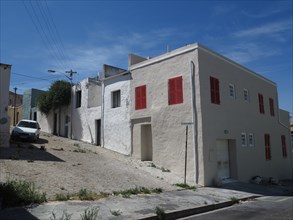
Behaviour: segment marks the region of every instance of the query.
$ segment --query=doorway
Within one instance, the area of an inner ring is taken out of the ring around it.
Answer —
[[[101,146],[101,120],[99,119],[97,120],[96,121],[96,144],[97,146]]]
[[[229,149],[229,141],[224,139],[222,140],[218,140],[216,141],[217,157],[217,169],[218,177],[222,179],[226,179],[230,178],[230,168]]]
[[[152,138],[152,131],[151,124],[144,124],[146,125],[141,125],[141,160],[144,161],[152,161],[153,157],[153,153]]]

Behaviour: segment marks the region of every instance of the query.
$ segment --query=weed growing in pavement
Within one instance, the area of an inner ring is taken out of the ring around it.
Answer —
[[[28,163],[33,163],[35,161],[33,160],[27,160]]]
[[[75,148],[76,147],[80,147],[79,143],[74,143]]]
[[[118,216],[122,215],[122,211],[118,210],[110,210],[111,214],[114,216]]]
[[[70,214],[66,212],[68,211],[63,211],[63,213],[61,217],[59,218],[57,218],[55,213],[53,211],[52,213],[52,217],[50,217],[50,220],[70,220],[73,214]]]
[[[95,220],[97,217],[99,210],[99,208],[97,207],[91,207],[93,208],[89,208],[85,209],[83,214],[81,214],[81,220]]]
[[[165,167],[159,167],[154,164],[155,163],[150,163],[146,166],[159,169],[163,172],[172,172],[168,169],[163,168]]]
[[[29,205],[35,203],[40,204],[38,203],[42,203],[46,201],[46,194],[37,192],[33,183],[25,181],[26,180],[9,180],[5,183],[0,183],[0,195],[2,195],[2,206],[5,207],[11,207]]]
[[[233,204],[238,204],[239,203],[239,199],[235,197],[232,197],[230,198]]]
[[[165,210],[164,209],[157,206],[155,209],[155,214],[156,212],[157,218],[159,220],[165,220],[166,218]]]
[[[160,188],[150,189],[143,187],[135,187],[137,188],[127,189],[129,190],[117,191],[113,191],[113,193],[115,196],[120,195],[125,198],[129,198],[131,194],[132,195],[143,194],[160,193],[162,192],[162,189]]]
[[[194,186],[189,186],[188,184],[182,183],[176,183],[175,186],[185,189],[192,190],[196,190],[196,187]]]
[[[101,198],[105,198],[109,197],[110,193],[104,192],[100,192],[100,196]]]

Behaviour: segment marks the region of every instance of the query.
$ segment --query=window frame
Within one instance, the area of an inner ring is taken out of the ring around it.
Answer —
[[[236,99],[235,86],[234,84],[230,83],[229,84],[229,96],[234,99]]]
[[[135,87],[135,110],[147,109],[145,108],[147,108],[147,94],[146,85],[143,85]]]
[[[250,147],[254,147],[255,146],[254,133],[249,133],[248,136],[248,146]]]
[[[244,101],[249,102],[249,93],[248,89],[243,89],[243,95]]]
[[[265,134],[264,136],[265,142],[265,159],[268,160],[266,161],[271,160],[271,149],[270,140],[270,136],[269,134]]]
[[[82,92],[81,90],[77,90],[75,93],[75,97],[76,95],[75,100],[75,108],[80,108],[81,106]]]
[[[265,114],[264,103],[264,99],[262,94],[258,93],[259,107],[259,111],[261,114]]]
[[[220,86],[219,79],[214,77],[210,76],[210,90],[211,102],[212,104],[216,104],[220,105]]]
[[[181,104],[184,102],[183,93],[183,78],[182,76],[178,76],[173,78],[168,79],[168,105],[172,105]]]
[[[114,90],[116,91],[112,91],[111,94],[111,108],[117,108],[121,107],[121,90]]]
[[[241,146],[243,147],[247,147],[247,136],[245,132],[242,132],[241,135]]]

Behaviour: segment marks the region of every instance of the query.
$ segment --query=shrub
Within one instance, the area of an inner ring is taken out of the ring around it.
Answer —
[[[99,210],[99,208],[97,207],[91,207],[93,208],[88,208],[83,212],[85,213],[81,214],[81,220],[95,220],[97,217]]]
[[[110,210],[111,214],[114,216],[120,216],[122,213],[122,211],[118,210],[112,210],[114,211]]]
[[[3,198],[3,202],[2,203],[3,207],[12,207],[28,205],[35,203],[42,203],[46,201],[46,194],[37,192],[33,183],[25,181],[19,180],[9,180],[5,183],[1,183],[0,186],[0,194],[1,194]]]
[[[166,219],[166,215],[164,209],[157,206],[155,210],[156,216],[157,214],[157,219],[160,220],[165,220]]]
[[[61,194],[56,194],[56,197],[55,197],[57,201],[66,201],[70,199],[70,195],[69,194],[65,194],[59,193]]]

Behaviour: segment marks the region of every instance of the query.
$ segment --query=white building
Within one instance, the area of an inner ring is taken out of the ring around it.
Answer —
[[[185,140],[185,127],[181,122],[195,122],[189,128],[188,138],[187,165],[187,181],[204,185],[210,185],[218,178],[224,179],[229,178],[246,181],[254,176],[273,177],[281,179],[292,177],[291,162],[292,157],[289,140],[289,113],[279,109],[277,89],[275,83],[238,64],[233,61],[198,44],[193,44],[150,59],[145,59],[130,55],[129,69],[132,75],[131,88],[131,100],[133,100],[130,113],[132,125],[132,155],[136,158],[143,160],[150,160],[182,176],[184,172]]]
[[[10,120],[8,115],[9,95],[10,76],[11,72],[11,65],[5,64],[0,63],[0,147],[9,147],[10,131],[9,132],[10,126]]]

